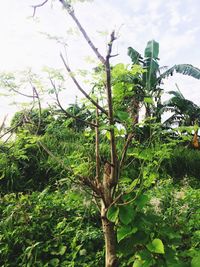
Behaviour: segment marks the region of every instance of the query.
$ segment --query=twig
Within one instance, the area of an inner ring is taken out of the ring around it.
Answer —
[[[34,87],[30,81],[34,94],[35,94],[38,101],[39,113],[39,118],[37,127],[36,134],[38,134],[40,126],[41,126],[41,114],[42,110],[40,98],[35,86]]]
[[[80,118],[79,117],[72,114],[65,110],[62,106],[59,99],[58,92],[57,92],[55,84],[49,76],[49,78],[51,83],[53,87],[55,92],[56,98],[57,103],[56,103],[60,108],[64,114],[65,114],[69,117],[74,118],[74,119],[84,123],[93,127],[99,127],[96,124],[89,122]]]
[[[7,118],[7,114],[6,116],[4,116],[2,123],[0,126],[0,133],[2,131],[5,125],[5,122]]]
[[[129,133],[128,136],[128,137],[125,144],[124,145],[122,152],[122,155],[119,166],[120,166],[120,169],[124,163],[124,162],[128,148],[131,141],[134,135],[133,133]]]
[[[72,168],[71,167],[67,167],[65,163],[50,151],[43,142],[39,141],[37,141],[38,145],[42,147],[49,156],[50,156],[58,163],[67,171],[68,171],[73,174],[74,174],[74,172]],[[83,177],[79,175],[75,175],[81,180],[83,180]],[[70,178],[68,179],[74,182],[73,179]]]
[[[67,64],[61,52],[60,55],[60,56],[66,69],[70,75],[71,78],[79,90],[80,91],[82,92],[85,97],[89,100],[90,100],[91,103],[105,114],[108,115],[107,111],[102,107],[87,94],[82,88],[74,76],[70,68]]]
[[[10,129],[0,136],[0,139],[6,135],[14,130],[19,126],[20,126],[22,122],[21,120],[18,124],[11,128]]]
[[[120,54],[113,54],[115,55],[110,55],[110,58],[118,56]]]
[[[46,0],[40,4],[36,5],[32,5],[32,7],[34,10],[33,11],[33,15],[32,15],[34,18],[37,8],[39,8],[45,5],[49,0]]]
[[[75,183],[80,184],[82,184],[81,183],[94,191],[97,195],[96,197],[101,197],[101,190],[98,188],[97,187],[93,181],[96,181],[86,177],[84,177],[78,174],[75,174],[72,168],[67,166],[66,165],[66,164],[51,152],[41,141],[37,141],[38,145],[40,145],[47,153],[49,155],[57,162],[67,171],[68,171],[77,177],[79,180],[79,181]],[[72,179],[70,178],[68,179],[74,183],[76,182]]]
[[[10,86],[9,82],[5,81],[6,86],[10,87],[10,90],[15,92],[16,93],[29,98],[34,98],[34,96],[32,95],[28,95],[21,92],[17,90],[12,86]]]

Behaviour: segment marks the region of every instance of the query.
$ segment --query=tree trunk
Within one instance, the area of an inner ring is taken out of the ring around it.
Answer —
[[[105,267],[118,267],[118,261],[116,253],[116,248],[117,240],[116,233],[114,227],[114,223],[110,222],[107,218],[107,212],[108,208],[111,204],[113,202],[112,195],[111,190],[112,192],[111,177],[111,168],[110,163],[106,162],[104,166],[103,185],[103,197],[101,201],[101,213],[102,227],[104,235],[105,245]]]
[[[102,207],[101,215],[102,221],[102,226],[104,235],[105,245],[105,267],[118,267],[118,261],[116,253],[116,233],[114,229],[114,223],[110,222],[106,217],[105,207]],[[102,206],[104,205],[102,202]]]

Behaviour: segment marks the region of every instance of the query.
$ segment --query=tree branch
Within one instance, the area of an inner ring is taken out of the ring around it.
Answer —
[[[18,129],[16,128],[22,124],[22,121],[21,121],[14,126],[8,130],[3,134],[0,136],[0,139],[6,135],[11,132],[13,132],[13,130]]]
[[[78,27],[84,38],[87,42],[91,48],[94,52],[97,57],[101,62],[104,66],[105,65],[105,61],[106,61],[103,56],[99,53],[97,48],[95,47],[94,43],[93,43],[88,35],[80,23],[76,16],[72,7],[69,3],[66,2],[68,1],[60,0],[59,0],[63,6],[67,11],[68,13],[72,18]]]
[[[82,184],[81,183],[86,186],[93,190],[97,195],[96,197],[100,197],[102,193],[101,194],[101,189],[96,186],[95,181],[96,180],[92,181],[90,178],[84,177],[78,174],[74,174],[73,168],[66,166],[66,164],[56,156],[48,149],[44,143],[39,140],[38,142],[37,140],[38,145],[40,145],[46,152],[49,155],[57,162],[67,171],[68,171],[77,177],[80,180],[76,183]],[[75,181],[73,179],[69,178],[74,184]]]
[[[81,91],[84,96],[89,100],[90,100],[91,103],[105,114],[108,115],[107,111],[102,107],[87,94],[82,88],[74,76],[71,70],[67,64],[61,52],[60,55],[60,56],[62,60],[65,67],[74,83],[77,87],[79,91]]]
[[[6,86],[10,87],[10,90],[15,92],[16,93],[21,95],[25,97],[32,98],[36,97],[32,95],[29,95],[22,93],[14,88],[10,86],[9,82],[5,81]]]
[[[67,116],[79,121],[84,123],[93,127],[99,127],[96,124],[89,122],[80,118],[79,117],[72,114],[65,110],[62,106],[59,99],[58,92],[57,92],[55,84],[49,76],[49,78],[51,83],[53,87],[55,92],[56,98],[57,103],[55,103],[59,106],[63,113],[67,115]]]
[[[111,75],[110,58],[112,50],[112,46],[115,39],[116,39],[114,30],[111,34],[111,38],[109,43],[108,44],[108,50],[107,52],[105,65],[106,71],[106,91],[107,95],[108,111],[109,122],[110,130],[110,144],[111,164],[111,173],[110,177],[112,186],[116,187],[115,186],[117,182],[118,172],[118,167],[117,158],[116,147],[115,138],[114,127],[113,129],[115,122],[114,123],[113,109],[112,96],[111,79]]]
[[[97,107],[96,109],[96,123],[97,127],[95,129],[95,146],[96,162],[96,177],[99,182],[100,176],[100,162],[99,147],[99,113]]]

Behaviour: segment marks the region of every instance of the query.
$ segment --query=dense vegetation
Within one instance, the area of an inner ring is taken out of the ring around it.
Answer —
[[[200,79],[200,70],[188,64],[176,65],[162,72],[159,66],[159,44],[153,40],[148,42],[143,56],[131,47],[127,48],[132,64],[126,65],[120,63],[112,66],[110,62],[113,43],[116,39],[114,31],[111,35],[106,57],[102,56],[95,47],[79,23],[78,28],[101,62],[92,72],[90,85],[92,89],[89,94],[84,91],[61,53],[61,58],[69,75],[79,89],[85,96],[81,105],[77,102],[66,109],[60,104],[59,93],[66,88],[64,75],[60,71],[47,69],[49,83],[42,84],[41,79],[32,74],[22,80],[32,87],[32,108],[25,108],[14,115],[10,127],[1,126],[0,161],[0,261],[1,267],[18,266],[36,267],[43,266],[103,266],[105,261],[106,267],[126,266],[141,267],[161,266],[184,267],[198,267],[200,260],[200,211],[199,162],[200,156],[198,134],[200,119],[200,108],[189,100],[185,99],[179,90],[169,92],[172,97],[166,102],[162,102],[162,80],[177,72]],[[12,74],[3,73],[0,77],[1,86],[12,92],[20,93],[23,86],[22,82]],[[41,92],[55,95],[56,105],[42,109]],[[70,16],[77,21],[73,8],[67,1],[60,1]],[[144,121],[139,120],[142,106],[145,111]],[[170,111],[171,116],[165,121],[165,114]]]
[[[14,140],[1,145],[1,175],[0,186],[1,190],[0,211],[1,222],[0,227],[1,237],[0,241],[1,259],[1,266],[103,266],[104,249],[103,236],[101,230],[101,223],[96,206],[93,202],[93,198],[78,185],[74,185],[68,178],[69,174],[59,164],[38,145],[37,140],[44,140],[51,151],[64,161],[70,156],[74,162],[81,159],[74,153],[83,153],[87,150],[87,156],[92,153],[92,149],[88,145],[84,133],[65,126],[66,121],[62,124],[53,122],[49,124],[44,135],[40,136],[33,135],[26,129],[20,129]],[[122,182],[124,187],[131,182],[134,187],[132,179],[127,177],[137,176],[142,168],[146,169],[150,168],[150,177],[154,182],[147,180],[151,185],[136,200],[134,192],[126,196],[132,201],[124,207],[115,208],[108,215],[118,226],[118,253],[120,260],[120,266],[198,266],[200,238],[199,171],[198,159],[200,155],[199,151],[177,144],[175,151],[168,146],[163,164],[156,173],[151,166],[154,160],[158,163],[160,156],[163,152],[163,145],[160,141],[158,150],[145,147],[147,145],[137,144],[137,150],[141,149],[140,153],[135,151],[134,159],[130,165]],[[157,152],[158,158],[150,154]],[[142,166],[140,162],[144,159]]]

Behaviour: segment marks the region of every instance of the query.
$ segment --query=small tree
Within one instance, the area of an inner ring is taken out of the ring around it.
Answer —
[[[123,136],[124,142],[122,151],[119,151],[116,144],[117,140],[117,130],[116,123],[122,123],[124,121],[128,122],[129,115],[126,111],[116,110],[115,112],[119,116],[114,116],[112,84],[112,77],[110,61],[113,56],[112,51],[113,42],[116,40],[115,32],[113,31],[110,36],[110,40],[107,46],[107,53],[105,57],[100,53],[77,18],[73,9],[69,1],[59,0],[64,8],[72,18],[90,47],[100,61],[101,68],[105,78],[103,82],[104,86],[103,90],[105,94],[106,104],[102,106],[102,101],[99,101],[93,97],[90,96],[81,86],[73,74],[61,53],[60,55],[66,69],[71,78],[77,87],[96,109],[96,119],[94,123],[88,123],[86,120],[85,123],[90,125],[95,131],[95,145],[96,173],[93,178],[82,175],[78,175],[79,181],[85,186],[89,187],[92,191],[97,203],[100,204],[100,211],[105,242],[105,250],[106,254],[105,259],[105,267],[113,267],[118,266],[116,247],[117,239],[114,222],[110,221],[107,216],[108,209],[112,207],[116,202],[120,200],[122,193],[119,188],[120,175],[125,159],[127,150],[133,136],[133,127],[126,127],[127,130]],[[103,132],[109,132],[108,141],[109,157],[102,161],[100,153],[100,143],[102,139]],[[49,1],[45,1],[39,5],[34,6],[34,15],[37,8],[42,6]],[[137,70],[141,73],[141,68]],[[128,70],[123,70],[127,73],[128,73]]]

